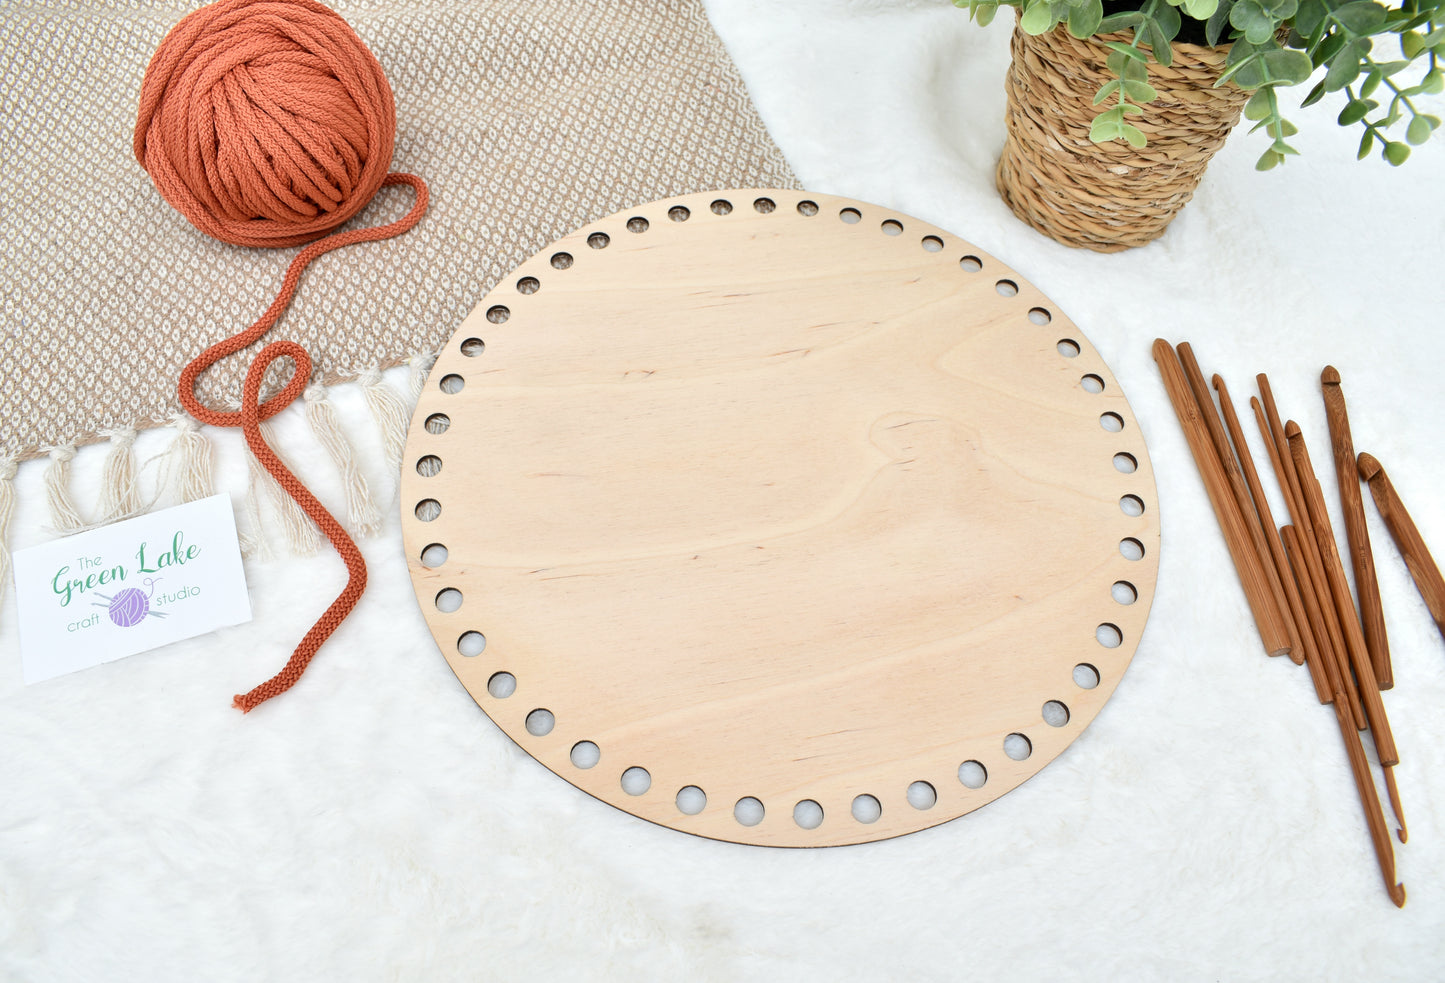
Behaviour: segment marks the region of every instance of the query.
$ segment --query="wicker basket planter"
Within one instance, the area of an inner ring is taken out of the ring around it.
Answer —
[[[1149,80],[1159,97],[1144,107],[1145,115],[1130,120],[1146,134],[1149,145],[1139,150],[1119,140],[1097,145],[1089,140],[1090,125],[1099,108],[1091,103],[1101,84],[1112,76],[1104,65],[1109,51],[1101,41],[1130,39],[1128,32],[1077,40],[1062,26],[1042,36],[1029,36],[1016,26],[1012,41],[1012,62],[1007,77],[1007,137],[995,178],[1000,195],[1020,219],[1061,243],[1108,253],[1142,245],[1159,237],[1177,212],[1190,200],[1207,164],[1237,122],[1249,94],[1231,85],[1212,88],[1224,68],[1227,50],[1175,43],[1171,67],[1149,63]]]

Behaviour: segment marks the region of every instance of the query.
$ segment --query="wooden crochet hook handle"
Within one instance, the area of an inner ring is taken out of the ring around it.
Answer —
[[[1378,460],[1368,453],[1360,453],[1357,464],[1359,473],[1368,483],[1376,505],[1405,561],[1431,615],[1445,637],[1445,584],[1438,567],[1384,469]]]
[[[1393,688],[1393,678],[1386,631],[1370,541],[1366,525],[1349,420],[1338,371],[1332,366],[1326,366],[1321,375],[1321,387],[1329,428],[1342,510],[1355,582],[1364,637],[1379,686],[1383,691]]]

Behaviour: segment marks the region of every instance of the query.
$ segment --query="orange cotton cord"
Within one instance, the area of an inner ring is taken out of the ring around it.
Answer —
[[[279,293],[265,313],[246,330],[205,350],[182,370],[178,386],[180,402],[200,422],[241,429],[255,457],[326,535],[348,568],[347,586],[301,640],[282,671],[265,683],[233,700],[245,712],[292,687],[324,642],[358,602],[366,583],[365,562],[351,537],[266,444],[259,426],[294,401],[306,387],[313,366],[307,351],[292,341],[265,345],[247,372],[240,411],[219,411],[201,404],[194,389],[206,368],[260,340],[288,308],[306,265],[334,248],[397,236],[414,226],[428,208],[427,184],[414,174],[388,173],[395,137],[395,107],[391,88],[376,58],[340,16],[314,0],[219,0],[184,17],[165,37],[148,65],[141,91],[133,151],[165,199],[200,230],[230,244],[256,247],[306,245],[290,264]],[[416,201],[405,217],[387,225],[327,234],[360,211],[382,186],[399,184],[413,188]],[[268,366],[283,356],[294,360],[293,374],[282,390],[263,402],[259,391]]]
[[[394,173],[387,176],[383,184],[406,184],[416,191],[416,203],[402,219],[384,226],[351,230],[311,243],[292,260],[278,295],[264,314],[248,329],[205,350],[182,370],[178,390],[180,401],[195,419],[220,427],[240,427],[251,450],[260,463],[324,533],[347,567],[348,581],[344,589],[302,639],[281,671],[247,693],[235,696],[233,705],[245,712],[291,688],[300,677],[320,647],[350,613],[366,588],[367,574],[363,556],[348,533],[268,446],[260,430],[260,423],[282,411],[303,392],[313,366],[308,352],[294,341],[279,341],[266,345],[251,364],[245,381],[240,412],[218,411],[203,405],[195,395],[195,384],[207,367],[261,339],[289,305],[304,268],[318,256],[346,245],[389,238],[409,230],[425,214],[429,197],[426,184],[415,175]],[[266,370],[273,361],[288,356],[295,362],[292,376],[281,390],[263,403],[260,399],[260,389]]]

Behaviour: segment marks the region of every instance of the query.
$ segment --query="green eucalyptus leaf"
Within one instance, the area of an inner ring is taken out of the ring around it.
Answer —
[[[1378,104],[1359,99],[1352,99],[1338,115],[1338,124],[1342,126],[1348,126],[1359,122],[1364,119],[1373,108],[1377,108]]]
[[[1245,118],[1256,121],[1268,118],[1273,111],[1270,95],[1268,89],[1257,89],[1250,97],[1245,106],[1243,111]]]
[[[1147,144],[1147,139],[1144,133],[1136,127],[1125,123],[1121,128],[1121,134],[1130,145],[1137,149],[1143,149]]]
[[[996,5],[978,6],[974,12],[976,22],[982,26],[987,26],[994,18],[998,9]]]
[[[1117,77],[1122,77],[1125,69],[1125,65],[1128,61],[1125,55],[1117,51],[1111,51],[1107,57],[1106,62],[1106,66],[1110,73]]]
[[[1430,71],[1425,75],[1420,84],[1423,91],[1430,94],[1439,94],[1445,90],[1445,74],[1438,67]]]
[[[1119,138],[1121,134],[1121,124],[1113,120],[1108,120],[1101,118],[1096,118],[1091,127],[1090,134],[1090,140],[1095,143],[1104,143]]]
[[[1261,171],[1268,171],[1284,161],[1282,156],[1272,149],[1268,149],[1261,155],[1256,164],[1256,170]]]
[[[1034,0],[1024,11],[1019,22],[1020,28],[1027,34],[1034,36],[1041,35],[1047,32],[1055,25],[1055,21],[1051,6],[1046,0]]]
[[[1432,48],[1445,42],[1445,25],[1434,29],[1423,38],[1423,46]]]
[[[1388,13],[1386,9],[1372,0],[1354,0],[1335,8],[1331,13],[1334,20],[1351,33],[1357,35],[1368,35],[1381,26],[1385,21]]]
[[[1396,141],[1391,141],[1386,144],[1383,151],[1385,159],[1393,166],[1400,166],[1410,157],[1410,148],[1407,144]]]
[[[1262,58],[1257,56],[1240,64],[1230,77],[1239,88],[1247,90],[1258,89],[1269,81]]]
[[[1346,46],[1340,50],[1332,60],[1323,82],[1326,91],[1337,91],[1354,82],[1359,75],[1361,70],[1359,59],[1353,46]]]
[[[1323,22],[1328,11],[1323,0],[1300,0],[1299,6],[1294,18],[1294,28],[1303,36],[1313,38],[1317,29]]]
[[[1117,52],[1121,53],[1125,58],[1137,61],[1143,64],[1147,64],[1147,56],[1137,49],[1121,42],[1112,41],[1106,43],[1107,46]]]
[[[1183,0],[1184,11],[1193,19],[1206,22],[1216,11],[1219,5],[1219,0]]]
[[[1137,29],[1144,21],[1143,15],[1137,11],[1126,11],[1108,15],[1103,18],[1096,32],[1101,34],[1115,32],[1127,29]]]
[[[1178,7],[1171,4],[1165,4],[1157,7],[1153,20],[1166,38],[1171,41],[1177,37],[1181,26],[1181,17]]]
[[[1123,67],[1123,71],[1120,76],[1126,80],[1143,81],[1147,81],[1148,77],[1148,66],[1146,61],[1126,60]]]
[[[1322,82],[1316,84],[1300,105],[1303,107],[1307,107],[1319,101],[1325,95],[1325,90]]]
[[[1426,116],[1421,115],[1413,118],[1407,128],[1406,139],[1411,145],[1421,145],[1428,141],[1434,129],[1430,124]]]
[[[1125,94],[1128,99],[1134,102],[1141,103],[1151,102],[1158,97],[1157,91],[1153,86],[1146,82],[1131,80],[1127,80],[1123,84]]]
[[[1122,113],[1132,115],[1144,115],[1144,110],[1140,107],[1136,105],[1125,103],[1119,107]]]
[[[1399,60],[1376,64],[1374,71],[1379,73],[1385,77],[1389,77],[1397,73],[1410,65],[1410,61]]]
[[[1334,32],[1326,35],[1316,48],[1313,58],[1313,62],[1317,68],[1331,61],[1340,50],[1344,47],[1348,40],[1342,32]]]
[[[1205,32],[1206,40],[1210,47],[1216,46],[1223,35],[1224,29],[1228,24],[1234,2],[1234,0],[1222,0],[1214,12],[1207,20]]]
[[[1382,81],[1383,77],[1379,72],[1371,71],[1367,76],[1361,87],[1361,95],[1366,97],[1372,95]]]
[[[1418,31],[1412,30],[1400,34],[1400,45],[1402,54],[1408,59],[1413,59],[1428,47],[1424,40],[1424,36]]]
[[[1284,49],[1275,49],[1262,52],[1262,58],[1270,78],[1291,85],[1299,84],[1307,80],[1313,71],[1313,67],[1308,56],[1300,51]]]
[[[1282,24],[1296,15],[1298,8],[1298,0],[1263,0],[1262,5],[1264,10],[1277,22]]]
[[[1093,100],[1093,105],[1098,105],[1102,103],[1115,93],[1119,91],[1123,83],[1118,79],[1111,79],[1102,85]]]
[[[1102,112],[1095,117],[1096,125],[1100,120],[1117,124],[1122,123],[1123,111],[1122,107],[1116,105]]]
[[[1091,0],[1081,6],[1071,8],[1068,18],[1068,30],[1074,37],[1082,39],[1088,38],[1096,34],[1103,17],[1103,10],[1101,0]]]
[[[1357,160],[1363,160],[1369,155],[1374,143],[1374,131],[1367,128],[1361,140],[1357,156]]]
[[[1389,111],[1383,121],[1383,126],[1387,127],[1392,126],[1399,121],[1403,114],[1402,103],[1401,97],[1397,95],[1394,99],[1391,100]]]
[[[1155,59],[1161,66],[1168,67],[1172,64],[1172,50],[1170,40],[1156,20],[1150,20],[1148,25],[1149,43]]]

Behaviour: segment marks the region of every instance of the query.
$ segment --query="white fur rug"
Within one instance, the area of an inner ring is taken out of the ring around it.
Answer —
[[[1283,411],[1301,421],[1332,488],[1317,374],[1327,362],[1341,368],[1357,445],[1384,460],[1426,538],[1445,558],[1445,466],[1439,450],[1439,280],[1445,229],[1445,140],[1418,150],[1404,168],[1353,160],[1357,135],[1337,128],[1329,105],[1296,114],[1303,157],[1265,175],[1252,170],[1261,142],[1239,132],[1212,166],[1198,195],[1162,242],[1121,256],[1099,256],[1058,247],[1017,222],[994,195],[991,172],[1000,144],[1009,18],[981,30],[946,2],[709,0],[708,9],[776,139],[806,186],[881,203],[957,232],[1018,269],[1082,326],[1123,384],[1145,431],[1158,479],[1163,538],[1158,594],[1133,666],[1104,712],[1061,758],[1019,789],[964,819],[885,843],[829,850],[763,850],[702,840],[636,820],[575,790],[526,756],[479,711],[435,649],[412,598],[394,513],[382,537],[364,544],[372,575],[368,594],[292,693],[243,718],[229,698],[271,674],[345,579],[333,555],[248,563],[255,622],[27,688],[22,683],[12,607],[0,615],[0,979],[22,981],[593,979],[1441,980],[1445,970],[1445,649],[1381,523],[1370,513],[1398,685],[1384,696],[1403,759],[1397,772],[1412,836],[1396,853],[1410,901],[1397,911],[1384,894],[1332,712],[1316,703],[1305,670],[1263,656],[1235,574],[1149,354],[1154,336],[1192,340],[1206,371],[1220,370],[1243,400],[1257,371],[1270,372]],[[46,540],[39,465],[21,469],[13,546]],[[246,478],[237,440],[221,438],[224,485],[239,497]],[[343,416],[365,419],[360,395],[340,388],[333,398]],[[279,420],[283,443],[311,439],[295,411]],[[98,455],[77,462],[80,501],[97,480]],[[322,473],[307,476],[326,502],[338,497]],[[167,439],[150,432],[138,444],[142,459]]]

